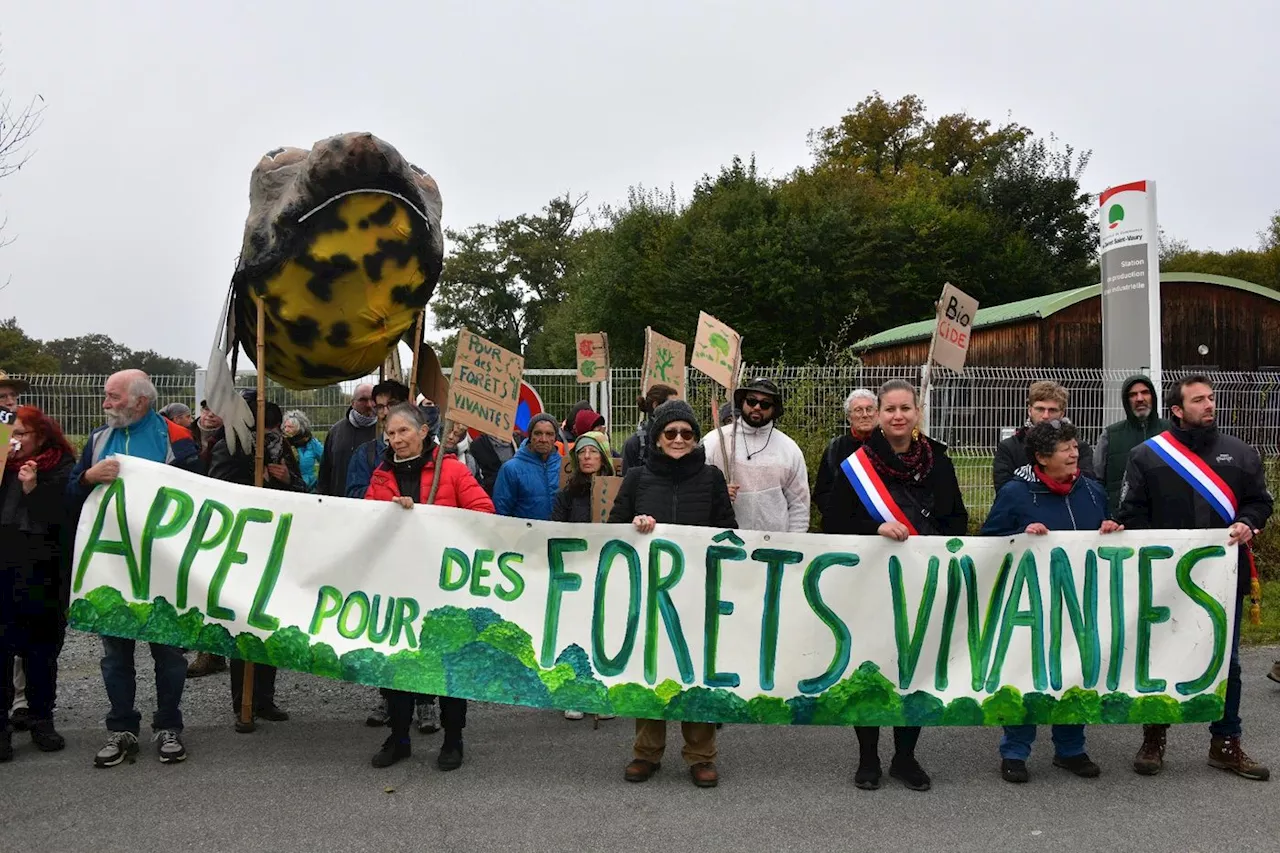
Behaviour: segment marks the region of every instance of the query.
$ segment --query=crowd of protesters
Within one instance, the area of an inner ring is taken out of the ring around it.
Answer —
[[[443,431],[438,408],[395,380],[356,386],[347,412],[318,439],[306,414],[265,402],[264,488],[395,503],[406,508],[425,502],[440,465],[435,503],[477,512],[556,522],[590,522],[593,478],[624,475],[607,521],[649,535],[659,523],[800,533],[810,530],[810,481],[804,454],[781,427],[785,392],[769,379],[757,378],[738,388],[709,435],[674,388],[654,384],[638,402],[641,423],[615,453],[605,417],[580,402],[561,420],[539,413],[509,439],[472,438],[462,426]],[[108,377],[103,390],[103,422],[77,454],[54,419],[21,399],[29,385],[0,371],[0,411],[13,430],[0,484],[0,645],[3,667],[0,762],[13,758],[13,731],[27,731],[36,750],[57,751],[66,745],[54,726],[58,658],[65,636],[73,537],[80,508],[93,489],[119,476],[118,456],[140,457],[239,485],[254,486],[254,447],[229,445],[219,417],[201,400],[198,413],[178,402],[157,410],[157,391],[145,373],[129,369]],[[1087,447],[1067,416],[1068,393],[1055,382],[1035,382],[1029,390],[1026,422],[995,447],[995,500],[980,535],[1045,534],[1052,530],[1226,529],[1230,540],[1245,547],[1265,526],[1273,509],[1258,451],[1217,428],[1213,383],[1199,375],[1174,384],[1163,419],[1152,380],[1138,375],[1123,385],[1124,419],[1105,428],[1094,448]],[[921,432],[920,399],[911,383],[895,379],[876,389],[855,389],[844,402],[848,426],[822,453],[812,496],[824,534],[878,535],[901,542],[913,536],[959,536],[969,530],[969,513],[946,446]],[[436,765],[443,771],[462,766],[467,700],[384,689],[366,724],[391,729],[371,763],[386,768],[411,754],[411,729],[445,732]],[[136,758],[142,717],[135,705],[135,641],[102,635],[107,737],[93,764],[106,769]],[[158,695],[150,729],[161,763],[186,760],[181,702],[185,680],[225,671],[227,660],[199,652],[189,666],[185,650],[150,642]],[[1209,764],[1246,778],[1265,781],[1269,770],[1246,754],[1241,743],[1239,624],[1253,557],[1243,547],[1223,719],[1210,725]],[[1207,468],[1236,498],[1235,515],[1218,513],[1150,442],[1159,435]],[[716,786],[717,724],[682,722],[682,756],[695,786]],[[920,727],[896,727],[888,774],[912,790],[929,790],[932,781],[919,760]],[[660,768],[666,737],[665,720],[638,720],[626,780],[643,783]],[[1097,777],[1102,769],[1086,754],[1084,725],[1054,725],[1053,765],[1083,778]],[[1026,783],[1035,726],[1006,726],[999,748],[1001,776],[1010,783]],[[855,727],[859,756],[853,783],[864,790],[880,787],[882,774],[877,727]],[[252,715],[279,723],[290,716],[275,704],[275,668],[259,665],[254,668]],[[1162,771],[1167,726],[1147,725],[1132,768],[1145,776]],[[898,512],[890,519],[862,496],[857,478],[876,483]],[[240,712],[244,663],[232,660],[229,697],[233,715]],[[1280,661],[1269,676],[1280,682]]]

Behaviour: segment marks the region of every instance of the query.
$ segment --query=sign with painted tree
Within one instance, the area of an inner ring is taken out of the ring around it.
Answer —
[[[698,326],[690,366],[698,369],[726,389],[735,388],[741,357],[741,336],[733,329],[706,312],[700,312]]]
[[[90,495],[79,522],[72,566],[72,628],[195,649],[352,682],[501,703],[645,718],[801,725],[1000,725],[1026,723],[1199,723],[1221,719],[1236,599],[1236,552],[1224,530],[1051,533],[1044,536],[887,538],[753,532],[660,525],[648,536],[627,525],[565,524],[500,517],[426,505],[412,507],[241,487],[131,457],[120,457],[120,478]]]
[[[656,384],[663,384],[675,388],[681,398],[685,398],[685,374],[686,348],[685,344],[666,337],[647,327],[646,331],[642,385],[641,393],[647,392],[649,388]]]
[[[575,345],[577,356],[577,382],[582,383],[600,382],[608,379],[610,365],[607,333],[600,332],[587,334],[581,333],[575,334]]]

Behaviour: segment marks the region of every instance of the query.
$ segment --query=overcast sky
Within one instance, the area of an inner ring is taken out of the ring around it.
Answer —
[[[1280,5],[1262,2],[924,2],[512,2],[149,2],[0,1],[4,95],[19,104],[38,93],[47,107],[26,168],[0,183],[0,212],[15,243],[0,250],[0,318],[16,315],[28,333],[44,339],[102,332],[131,347],[205,362],[242,235],[249,173],[264,152],[281,144],[305,147],[333,133],[369,129],[438,179],[448,228],[535,211],[556,194],[588,193],[591,207],[624,199],[629,185],[672,186],[686,199],[695,180],[737,156],[756,156],[762,172],[778,177],[809,161],[806,132],[831,123],[875,88],[889,99],[915,92],[935,115],[959,110],[998,122],[1011,120],[1094,153],[1085,178],[1091,191],[1143,177],[1157,180],[1161,225],[1198,248],[1250,247],[1280,201],[1280,105],[1272,91],[1280,75]]]

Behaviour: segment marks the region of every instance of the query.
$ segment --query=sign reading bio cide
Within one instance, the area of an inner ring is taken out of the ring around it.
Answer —
[[[978,302],[948,282],[944,287],[938,306],[937,321],[931,347],[933,362],[957,372],[962,372],[970,342],[973,324],[978,308]]]

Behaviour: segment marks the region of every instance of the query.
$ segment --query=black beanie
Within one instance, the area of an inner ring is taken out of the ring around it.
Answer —
[[[671,399],[657,407],[650,417],[649,430],[648,435],[651,446],[656,448],[658,444],[658,437],[667,426],[673,422],[682,421],[689,423],[695,435],[695,441],[701,441],[702,430],[691,406],[683,399]]]

